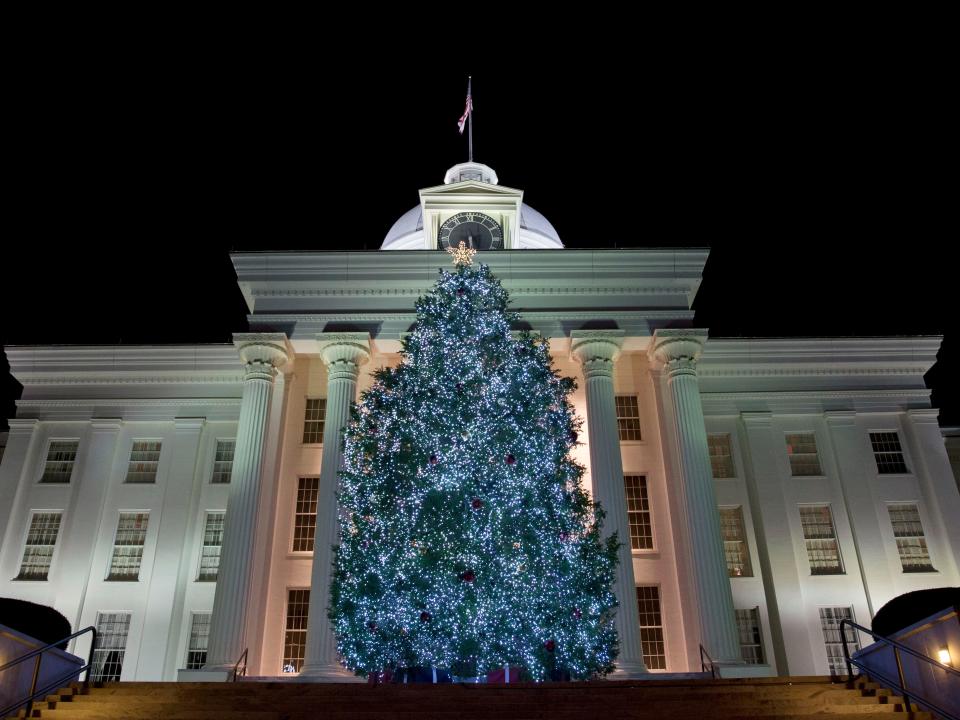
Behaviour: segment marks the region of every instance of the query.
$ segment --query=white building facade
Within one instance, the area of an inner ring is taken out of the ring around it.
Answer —
[[[201,669],[209,677],[228,672],[245,650],[250,675],[343,679],[325,610],[335,534],[339,436],[351,402],[371,383],[372,370],[398,363],[402,337],[415,321],[414,302],[450,263],[437,244],[467,237],[510,293],[522,325],[549,340],[555,365],[579,384],[571,400],[586,423],[576,455],[588,468],[587,485],[608,511],[607,527],[624,539],[617,581],[622,673],[699,671],[701,645],[732,674],[826,674],[843,666],[836,627],[843,616],[865,624],[886,601],[911,590],[960,584],[960,498],[923,376],[935,361],[941,338],[720,339],[692,326],[692,307],[708,252],[701,249],[565,250],[553,226],[485,166],[471,163],[450,168],[443,185],[420,191],[420,204],[397,221],[378,252],[236,253],[232,259],[250,311],[250,333],[237,334],[233,346],[7,347],[11,372],[25,386],[0,465],[0,595],[54,606],[77,628],[97,624],[106,642],[96,655],[98,676],[170,681]]]

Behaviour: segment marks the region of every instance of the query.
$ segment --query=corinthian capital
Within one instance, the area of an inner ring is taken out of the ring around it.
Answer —
[[[232,338],[245,367],[245,380],[254,379],[273,380],[278,370],[286,364],[294,356],[287,337],[284,333],[235,333]]]
[[[580,330],[571,332],[571,353],[583,366],[584,374],[586,378],[597,376],[612,376],[614,363],[619,355],[624,339],[624,332],[620,330]]]
[[[321,357],[327,367],[329,379],[341,378],[356,379],[359,373],[359,367],[370,359],[370,335],[366,332],[344,332],[342,333],[319,333],[316,337],[319,344]]]
[[[653,340],[648,351],[651,360],[662,365],[670,377],[679,374],[695,374],[697,362],[702,355],[703,347],[708,337],[708,331],[704,329],[659,329],[655,331]]]

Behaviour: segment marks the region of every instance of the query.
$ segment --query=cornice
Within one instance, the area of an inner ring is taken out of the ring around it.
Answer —
[[[241,404],[241,398],[159,398],[155,399],[139,398],[100,398],[96,399],[26,399],[16,400],[17,408],[33,408],[37,409],[62,407],[69,408],[117,407],[182,407],[186,406],[195,407],[220,407],[239,408]]]
[[[244,378],[241,372],[216,375],[143,375],[124,373],[97,373],[85,375],[44,375],[33,373],[20,374],[16,376],[19,382],[24,385],[158,385],[181,384],[240,384]]]
[[[702,378],[765,377],[813,376],[858,376],[923,375],[929,369],[923,366],[893,367],[799,367],[795,366],[774,368],[760,367],[736,368],[732,367],[716,368],[705,367],[701,364],[697,374]]]
[[[899,398],[928,399],[932,392],[927,389],[903,390],[868,390],[822,390],[784,391],[700,392],[704,401],[721,400],[767,400],[790,399],[839,399],[882,398],[886,399]]]
[[[347,287],[305,287],[253,288],[248,293],[255,298],[345,297],[418,297],[434,286],[432,281],[424,281],[421,285],[410,287],[365,287],[358,285]],[[560,296],[579,295],[590,296],[641,295],[681,295],[685,297],[690,293],[690,288],[679,286],[633,286],[615,287],[593,286],[517,286],[505,279],[504,283],[513,295],[533,295]]]

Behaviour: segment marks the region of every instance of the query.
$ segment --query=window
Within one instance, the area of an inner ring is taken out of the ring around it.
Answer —
[[[305,444],[317,444],[322,443],[323,439],[325,412],[325,406],[326,402],[325,398],[307,398],[306,403],[303,442]]]
[[[91,678],[94,682],[120,681],[130,621],[130,613],[98,613],[96,621],[97,639],[96,647],[93,654]]]
[[[307,632],[310,591],[309,589],[289,589],[285,633],[283,665],[282,672],[299,672],[303,664]]]
[[[648,669],[666,669],[665,652],[659,590],[658,586],[637,586],[636,590],[643,659]]]
[[[213,473],[211,480],[211,484],[227,484],[230,482],[235,446],[235,440],[217,440]]]
[[[642,440],[641,433],[639,407],[637,397],[632,395],[617,395],[615,399],[620,441],[638,441]]]
[[[759,608],[755,607],[750,609],[735,609],[742,660],[748,664],[764,664],[763,642],[760,629]]]
[[[35,512],[32,516],[26,540],[20,571],[16,579],[21,580],[47,580],[52,558],[60,527],[62,512]]]
[[[735,507],[719,508],[720,523],[728,572],[729,577],[749,577],[753,576],[748,546],[746,540],[742,510],[740,506]]]
[[[298,481],[298,490],[295,514],[293,545],[292,550],[296,552],[312,552],[314,548],[314,543],[316,524],[317,503],[319,488],[319,477],[301,477]]]
[[[820,476],[822,472],[818,457],[815,434],[813,433],[786,434],[786,445],[787,453],[790,463],[792,476]]]
[[[902,566],[903,572],[936,572],[932,565],[921,522],[917,505],[912,503],[888,504],[888,509]]]
[[[733,463],[730,440],[730,435],[726,433],[720,434],[708,434],[708,445],[714,479],[732,478],[736,476]]]
[[[901,446],[897,432],[876,432],[869,435],[879,474],[904,474],[909,472],[905,462]]]
[[[820,607],[819,612],[830,673],[832,675],[845,675],[847,671],[843,648],[843,643],[840,631],[840,622],[844,619],[854,620],[851,607]],[[848,648],[851,655],[860,648],[859,642],[856,631],[849,626],[844,629],[847,638]]]
[[[624,479],[629,521],[631,546],[632,550],[653,549],[653,538],[646,478],[642,475],[626,475]]]
[[[191,626],[186,665],[186,669],[191,670],[202,669],[206,662],[211,613],[192,613],[191,618]]]
[[[826,505],[800,506],[801,520],[810,567],[812,575],[844,574],[838,543],[836,539],[830,506]]]
[[[69,483],[72,475],[79,443],[76,439],[66,441],[54,441],[50,443],[43,473],[40,480],[41,483],[62,484]]]
[[[155,483],[161,450],[161,441],[134,441],[129,462],[125,483],[135,483],[144,484]]]
[[[120,513],[110,566],[109,573],[106,579],[110,581],[134,581],[138,580],[149,517],[149,513]]]
[[[203,542],[197,580],[216,582],[218,575],[218,570],[223,539],[225,511],[214,511],[206,514]]]

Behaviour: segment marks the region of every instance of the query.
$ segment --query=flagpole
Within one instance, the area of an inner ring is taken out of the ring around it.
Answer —
[[[473,163],[473,141],[472,118],[473,113],[471,85],[472,83],[472,76],[468,76],[468,96],[470,104],[468,111],[468,136],[469,158],[469,162]]]

